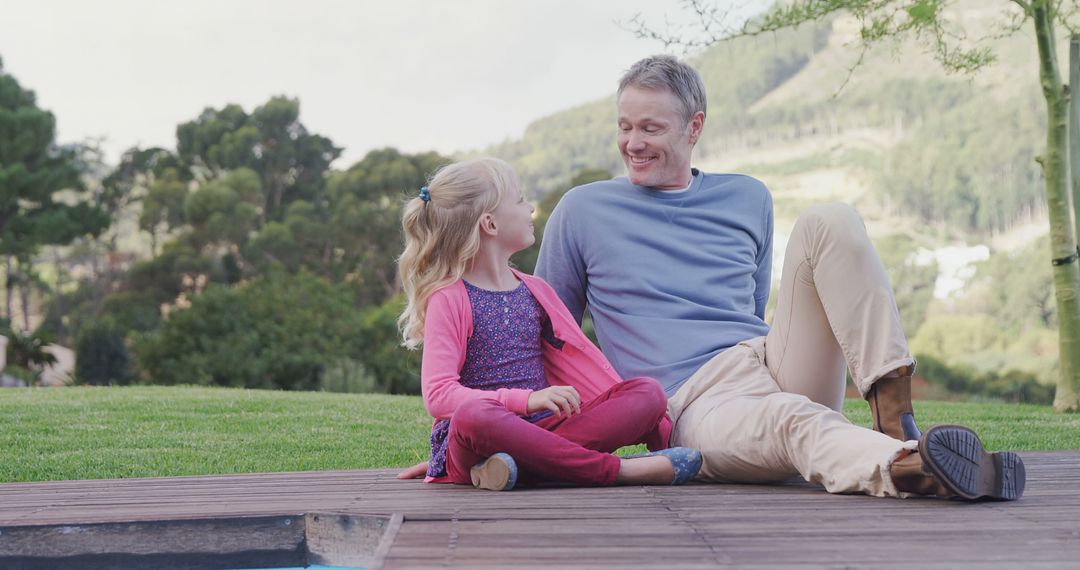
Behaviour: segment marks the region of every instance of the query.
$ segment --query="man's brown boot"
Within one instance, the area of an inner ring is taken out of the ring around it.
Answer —
[[[897,489],[903,492],[925,495],[933,495],[944,498],[1017,500],[1023,493],[1026,481],[1026,472],[1022,460],[1013,452],[987,453],[976,433],[962,426],[945,425],[932,427],[920,438],[918,453],[913,453],[890,464],[890,474]]]
[[[897,369],[898,376],[880,378],[871,387],[866,397],[873,417],[873,429],[901,441],[920,440],[921,433],[915,422],[911,399],[911,378],[915,366],[909,365]]]

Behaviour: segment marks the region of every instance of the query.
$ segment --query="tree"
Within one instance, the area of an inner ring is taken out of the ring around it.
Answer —
[[[1080,269],[1077,262],[1078,249],[1071,217],[1073,212],[1068,170],[1068,121],[1069,87],[1063,84],[1058,60],[1056,35],[1059,29],[1075,34],[1080,31],[1080,7],[1075,0],[1010,0],[1001,4],[1000,11],[1004,34],[1017,33],[1029,22],[1033,29],[1039,62],[1039,77],[1047,112],[1046,150],[1037,160],[1043,169],[1050,222],[1050,245],[1059,327],[1061,371],[1053,407],[1059,411],[1080,411]],[[688,41],[679,33],[657,31],[638,18],[635,22],[637,35],[689,48],[708,45],[738,37],[764,34],[842,15],[850,15],[859,25],[859,57],[852,70],[871,46],[884,41],[909,36],[926,41],[935,57],[947,71],[972,73],[994,62],[995,56],[991,50],[967,39],[964,22],[954,0],[794,0],[777,4],[773,9],[736,27],[729,25],[728,11],[707,0],[687,0],[688,7],[695,16],[700,34]]]
[[[447,158],[433,152],[408,155],[391,148],[373,150],[344,172],[335,173],[328,179],[325,205],[326,215],[332,278],[348,280],[357,290],[363,305],[378,304],[400,291],[395,262],[403,247],[401,232],[401,213],[405,201],[417,195],[419,189],[438,168],[451,161]]]
[[[98,233],[110,223],[107,214],[81,193],[79,146],[62,147],[55,143],[56,120],[52,113],[39,108],[34,93],[21,87],[14,77],[4,72],[0,61],[0,255],[5,256],[7,272],[7,317],[11,316],[12,287],[16,282],[31,283],[31,259],[40,246],[69,243],[78,236]],[[16,265],[11,262],[13,257],[19,261]],[[69,196],[59,196],[69,190]]]
[[[183,220],[183,206],[191,176],[191,169],[181,161],[177,155],[165,149],[156,147],[141,149],[136,147],[128,150],[122,156],[119,165],[102,180],[102,200],[114,207],[109,210],[114,217],[117,211],[127,206],[129,201],[141,199],[142,207],[138,222],[140,229],[151,234],[151,255],[157,255],[159,234],[181,227]]]
[[[909,338],[913,337],[926,318],[928,306],[933,298],[934,287],[939,271],[938,263],[932,259],[926,263],[917,263],[916,255],[918,248],[917,239],[905,234],[895,234],[875,241],[875,246],[888,273],[905,333]]]
[[[298,100],[279,96],[271,99],[248,115],[239,105],[228,105],[219,110],[208,108],[196,119],[180,125],[177,130],[179,156],[185,163],[207,171],[211,176],[242,167],[252,169],[260,179],[259,214],[261,223],[281,217],[283,206],[295,199],[310,199],[323,182],[323,175],[341,151],[327,138],[309,133],[299,120],[300,106]]]
[[[1039,255],[1048,248],[1048,239],[1044,236],[1031,245],[1011,253],[997,253],[978,265],[977,276],[993,286],[989,291],[987,312],[997,321],[998,326],[1014,339],[1033,329],[1054,329],[1057,323],[1053,290],[1052,267]]]
[[[207,108],[200,116],[177,127],[177,153],[161,149],[131,149],[108,181],[117,185],[141,185],[143,194],[139,228],[150,233],[154,255],[159,253],[159,237],[172,236],[174,242],[195,250],[226,283],[257,275],[268,264],[285,259],[293,270],[303,265],[316,266],[300,262],[307,242],[315,241],[324,246],[321,258],[331,249],[311,234],[325,233],[326,216],[307,225],[299,236],[285,235],[282,225],[295,225],[298,212],[305,213],[325,203],[325,183],[329,165],[341,153],[328,138],[309,133],[299,119],[299,101],[276,96],[249,114],[236,104],[217,109]]]
[[[345,171],[334,172],[327,177],[326,187],[310,200],[295,200],[287,206],[281,219],[269,222],[254,235],[245,251],[246,257],[263,272],[269,266],[280,266],[291,272],[304,268],[336,282],[347,281],[356,290],[361,305],[377,305],[398,292],[395,261],[402,248],[400,222],[403,203],[415,195],[431,173],[450,160],[435,153],[408,155],[390,148],[372,151]]]
[[[162,177],[155,180],[149,186],[142,202],[142,208],[138,222],[140,229],[149,233],[151,237],[151,253],[156,256],[159,252],[159,236],[181,228],[186,221],[184,205],[188,195],[188,187],[186,182],[180,179],[177,170],[170,168],[163,173]]]
[[[261,187],[257,174],[248,168],[239,168],[219,178],[205,184],[186,196],[184,204],[184,218],[193,229],[191,237],[201,246],[213,249],[222,248],[234,252],[247,243],[250,234],[256,229],[258,221],[258,203],[260,199]]]

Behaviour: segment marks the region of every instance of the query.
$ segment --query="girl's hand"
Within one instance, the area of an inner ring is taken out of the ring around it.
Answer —
[[[529,396],[527,404],[527,412],[531,414],[545,409],[549,410],[557,416],[565,415],[569,416],[581,412],[581,399],[576,389],[570,386],[551,386],[541,390],[532,392]]]
[[[428,468],[428,461],[423,462],[407,468],[397,474],[396,479],[410,479],[419,478],[425,476]]]

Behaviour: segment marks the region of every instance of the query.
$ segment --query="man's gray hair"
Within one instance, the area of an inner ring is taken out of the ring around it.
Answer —
[[[654,55],[638,61],[626,72],[620,80],[617,94],[620,96],[627,87],[633,87],[652,90],[668,90],[679,100],[684,120],[688,122],[696,112],[706,113],[706,98],[704,84],[698,72],[692,67],[671,55]]]

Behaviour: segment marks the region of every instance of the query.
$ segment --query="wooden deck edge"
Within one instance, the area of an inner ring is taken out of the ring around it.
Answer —
[[[147,569],[203,567],[263,567],[281,561],[294,566],[310,564],[350,567],[381,568],[402,522],[403,514],[379,515],[308,512],[303,514],[207,517],[192,519],[167,518],[125,522],[0,526],[0,568],[103,570],[117,567]]]
[[[392,547],[396,537],[404,521],[404,514],[397,512],[392,515],[388,526],[385,530],[377,549],[368,564],[368,570],[382,570],[386,559]]]

